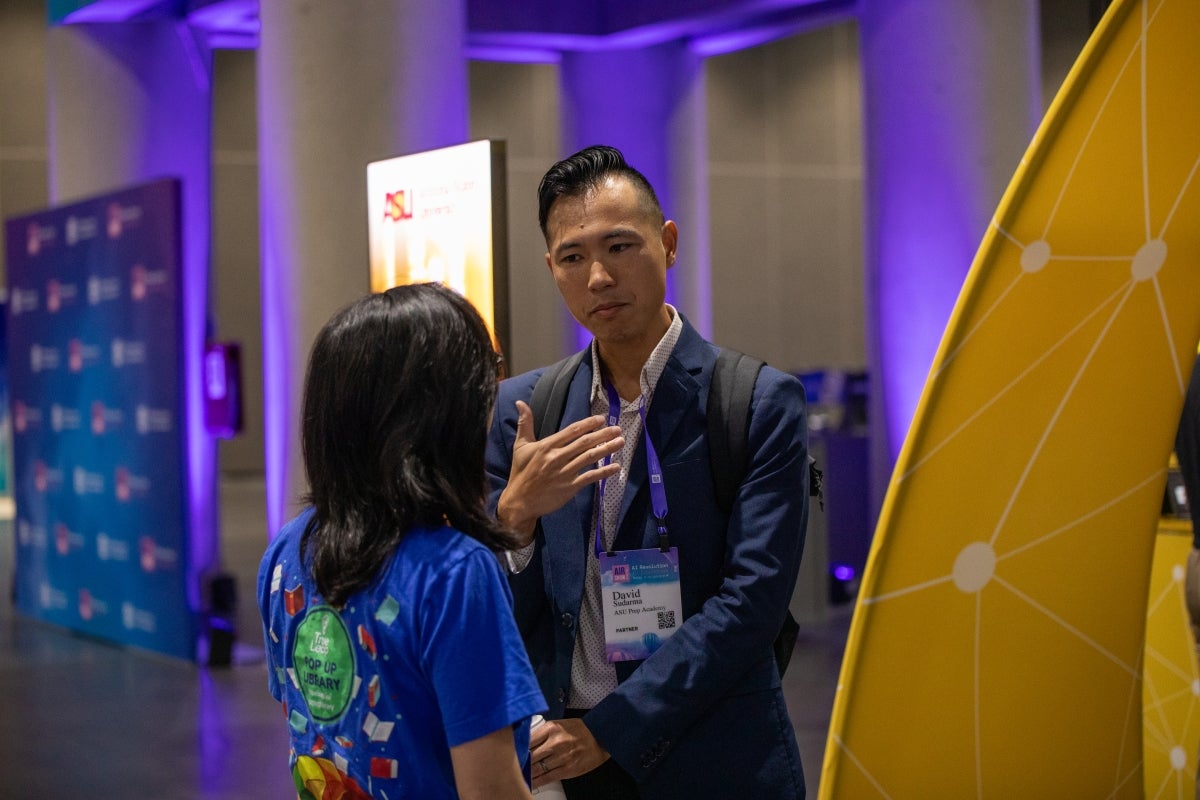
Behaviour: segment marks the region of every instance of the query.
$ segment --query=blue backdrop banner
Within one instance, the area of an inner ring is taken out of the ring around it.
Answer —
[[[82,632],[187,659],[195,659],[199,617],[188,601],[189,551],[182,332],[180,183],[172,178],[7,221],[8,321],[8,365],[13,435],[13,492],[16,503],[16,606],[22,613]]]

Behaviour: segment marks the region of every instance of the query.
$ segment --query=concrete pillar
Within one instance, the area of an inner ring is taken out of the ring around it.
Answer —
[[[681,229],[678,262],[668,273],[668,302],[676,304],[702,334],[711,335],[710,263],[706,112],[702,61],[681,42],[670,42],[645,48],[563,53],[561,68],[563,87],[563,142],[568,155],[590,145],[605,144],[620,148],[629,162],[650,180],[668,217],[676,221]],[[591,337],[581,333],[580,342],[586,343]]]
[[[866,294],[868,325],[868,359],[872,377],[872,494],[877,511],[946,324],[984,232],[1041,116],[1038,8],[1037,0],[863,0],[860,12],[866,154]]]
[[[191,526],[191,568],[198,573],[215,564],[218,550],[215,491],[216,444],[204,427],[202,358],[208,320],[210,219],[211,59],[206,46],[185,24],[169,21],[53,26],[48,33],[48,122],[49,198],[55,205],[158,178],[178,177],[182,183],[185,362],[186,428]],[[191,580],[189,588],[197,591],[199,581]],[[191,597],[194,606],[199,608],[199,597]]]
[[[272,534],[295,512],[307,487],[299,447],[300,404],[306,359],[315,334],[334,311],[369,290],[366,177],[367,163],[396,155],[461,143],[468,135],[464,0],[371,0],[356,4],[352,15],[341,0],[261,0],[258,76],[265,464],[268,524]]]

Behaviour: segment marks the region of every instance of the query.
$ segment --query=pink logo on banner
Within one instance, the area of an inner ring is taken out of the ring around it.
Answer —
[[[140,558],[140,564],[143,570],[147,572],[154,572],[157,566],[156,545],[152,537],[148,536],[144,536],[139,540]]]
[[[107,213],[107,226],[106,228],[108,237],[112,239],[118,238],[122,232],[122,209],[119,203],[112,203],[108,206]]]
[[[23,433],[27,427],[27,414],[25,405],[21,400],[14,401],[13,412],[13,421],[14,429],[19,433]]]
[[[55,313],[60,309],[62,296],[60,283],[55,279],[48,280],[46,291],[46,306],[48,312]]]
[[[94,613],[92,596],[87,588],[80,588],[78,593],[79,607],[79,615],[84,620],[89,620],[93,618]]]
[[[141,264],[135,264],[131,269],[130,289],[132,298],[136,301],[141,301],[146,297],[147,291],[147,276],[145,267]]]
[[[82,370],[83,362],[83,351],[82,342],[78,339],[70,339],[68,345],[68,367],[70,372],[77,373]]]
[[[55,525],[55,537],[56,549],[59,554],[64,556],[68,554],[70,549],[70,533],[67,527],[60,522]]]
[[[122,466],[116,469],[115,480],[115,489],[117,501],[126,502],[129,500],[131,495],[130,476],[128,470]]]
[[[91,408],[91,429],[94,435],[101,435],[105,432],[106,426],[106,409],[102,402],[98,401],[94,401]]]
[[[37,254],[40,251],[41,239],[39,227],[36,222],[31,222],[27,229],[27,253],[32,256]]]
[[[48,485],[48,473],[46,464],[43,461],[39,460],[34,462],[34,488],[40,493],[44,493]]]

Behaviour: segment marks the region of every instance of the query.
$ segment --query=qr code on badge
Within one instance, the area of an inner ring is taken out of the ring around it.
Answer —
[[[675,616],[675,611],[657,612],[658,628],[660,630],[676,627]]]

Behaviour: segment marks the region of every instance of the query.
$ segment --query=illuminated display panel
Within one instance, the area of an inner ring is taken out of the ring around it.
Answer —
[[[397,285],[430,281],[441,282],[459,291],[477,307],[502,351],[507,347],[507,226],[505,210],[505,150],[503,141],[483,140],[387,159],[367,165],[371,291],[378,292]]]

